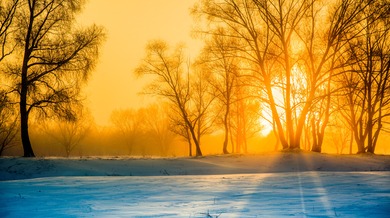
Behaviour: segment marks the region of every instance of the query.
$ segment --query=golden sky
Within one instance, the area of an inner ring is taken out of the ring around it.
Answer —
[[[114,0],[110,1],[104,0],[89,0],[85,6],[83,13],[80,15],[79,22],[83,24],[89,24],[94,23],[104,26],[107,32],[107,39],[102,47],[99,62],[91,78],[85,91],[87,98],[87,104],[96,120],[97,124],[104,125],[108,124],[110,115],[113,110],[126,108],[143,106],[148,103],[148,96],[144,96],[137,94],[141,91],[144,84],[141,80],[135,78],[132,73],[144,56],[147,42],[154,39],[161,39],[166,41],[172,45],[183,42],[188,46],[191,55],[194,59],[201,44],[200,40],[195,39],[190,35],[193,29],[194,23],[189,11],[197,0]]]

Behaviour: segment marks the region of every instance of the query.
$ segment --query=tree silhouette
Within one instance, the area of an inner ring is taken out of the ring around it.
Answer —
[[[170,129],[170,123],[171,119],[169,119],[168,113],[168,109],[169,109],[168,105],[163,103],[153,104],[142,110],[144,114],[144,120],[148,137],[151,137],[156,143],[159,146],[161,155],[166,155],[169,147],[172,143],[174,139],[175,135]]]
[[[191,148],[191,142],[194,143],[196,150],[196,156],[202,156],[200,142],[202,135],[206,134],[211,124],[210,119],[207,114],[214,98],[207,97],[207,84],[203,81],[205,77],[202,72],[190,71],[191,66],[190,63],[184,61],[183,48],[181,44],[171,53],[169,47],[164,41],[151,41],[146,48],[146,56],[143,61],[135,71],[138,76],[148,75],[152,75],[156,80],[147,88],[147,92],[151,94],[157,95],[162,97],[170,102],[171,108],[170,116],[175,127],[172,130],[187,139],[189,146],[190,155],[192,155]]]
[[[74,120],[52,120],[46,123],[43,127],[43,132],[44,132],[54,139],[57,143],[63,147],[65,151],[66,157],[69,157],[76,147],[80,146],[80,142],[86,137],[91,128],[93,124],[93,120],[92,116],[88,110],[84,108],[73,111],[77,114],[77,118]]]
[[[122,110],[114,110],[112,113],[110,118],[115,127],[120,133],[124,139],[126,144],[128,148],[129,155],[133,154],[134,147],[136,143],[142,136],[145,130],[145,116],[147,115],[140,113],[140,110],[130,109],[126,109]]]
[[[0,78],[2,82],[6,81],[5,75],[3,73],[4,70],[6,70],[5,64],[5,59],[13,53],[15,49],[15,42],[13,42],[11,37],[14,30],[12,23],[14,19],[19,0],[12,0],[10,1],[2,1],[0,4],[0,73],[1,71]],[[18,133],[17,128],[17,121],[16,116],[12,102],[12,99],[10,99],[9,91],[2,83],[2,87],[0,87],[0,155],[6,150],[16,145],[15,142],[16,134]]]
[[[333,86],[333,77],[342,72],[348,61],[344,56],[348,49],[348,44],[355,36],[352,31],[365,10],[374,1],[358,0],[349,0],[329,3],[326,7],[322,1],[312,0],[285,1],[275,0],[270,1],[256,0],[226,0],[220,1],[204,0],[193,8],[193,13],[206,19],[208,24],[204,33],[239,40],[238,47],[233,45],[241,64],[246,67],[246,76],[256,83],[257,91],[257,96],[265,109],[271,112],[274,129],[284,149],[295,149],[300,148],[304,127],[310,125],[312,132],[313,151],[321,151],[325,131],[331,112],[331,95],[338,89]],[[222,34],[217,30],[221,28],[227,30]],[[310,114],[311,119],[307,120]]]
[[[0,50],[0,62],[6,57],[8,56],[14,51],[15,45],[10,38],[14,29],[13,28],[12,24],[14,19],[19,0],[11,0],[9,1],[2,1],[0,4],[0,41],[1,45]]]
[[[194,9],[195,13],[202,15],[208,20],[229,30],[224,37],[230,37],[240,40],[239,46],[234,49],[240,52],[239,58],[245,62],[250,70],[250,76],[254,79],[258,81],[260,87],[266,96],[259,96],[268,106],[274,119],[280,140],[284,148],[294,148],[299,147],[299,142],[297,139],[300,135],[299,128],[295,129],[293,125],[296,123],[293,118],[295,105],[292,105],[292,69],[296,58],[291,52],[291,45],[292,37],[299,23],[305,15],[308,7],[303,1],[298,1],[294,3],[271,1],[239,1],[227,0],[220,2],[208,0],[204,0],[200,6]],[[274,90],[280,88],[280,92],[284,94],[285,100],[282,105],[278,105]],[[211,25],[212,30],[210,32],[215,33]],[[284,109],[281,115],[280,109]],[[303,113],[301,117],[306,117]]]
[[[18,133],[17,119],[17,115],[12,104],[10,104],[10,101],[7,96],[5,92],[6,91],[0,90],[0,156],[2,155],[4,151],[10,148],[15,146],[17,141],[16,136]]]
[[[380,133],[385,129],[386,119],[390,114],[390,97],[389,93],[390,89],[390,43],[389,39],[390,35],[389,20],[390,2],[386,1],[375,1],[365,7],[363,13],[356,22],[354,33],[356,37],[348,42],[349,48],[347,57],[350,64],[343,75],[344,81],[345,100],[342,102],[347,102],[347,109],[344,116],[352,129],[355,141],[358,147],[358,153],[362,153],[367,152],[374,153]]]
[[[236,41],[225,37],[224,29],[221,29],[216,30],[220,33],[212,35],[210,41],[206,41],[206,45],[203,50],[198,61],[203,71],[209,72],[210,77],[206,78],[213,88],[213,92],[220,106],[222,107],[221,112],[223,114],[221,118],[224,130],[224,139],[222,148],[223,154],[228,154],[229,134],[230,134],[231,112],[233,104],[236,99],[234,99],[235,92],[235,88],[237,84],[237,78],[239,75],[238,62],[236,56],[236,51],[231,49],[232,45]],[[218,114],[220,109],[213,111]]]
[[[25,157],[32,157],[34,154],[29,137],[28,125],[31,112],[38,112],[42,117],[58,116],[70,120],[76,119],[72,107],[80,103],[79,92],[83,84],[88,78],[97,60],[98,48],[104,38],[103,29],[94,25],[86,28],[75,28],[76,15],[81,11],[84,1],[64,0],[51,0],[47,1],[39,0],[20,0],[13,19],[14,30],[13,37],[17,45],[18,55],[7,73],[14,81],[13,87],[19,98],[21,136]]]

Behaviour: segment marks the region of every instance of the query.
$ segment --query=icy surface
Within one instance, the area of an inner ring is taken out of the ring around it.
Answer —
[[[65,159],[61,158],[0,158],[0,217],[168,217],[299,217],[390,217],[390,156],[362,155],[343,156],[318,154],[305,152],[291,153],[281,152],[261,155],[235,156],[212,156],[200,158],[149,158],[97,157]]]
[[[0,217],[173,217],[323,217],[389,217],[390,211],[390,172],[291,172],[287,173],[273,173],[230,175],[178,176],[122,177],[54,177],[7,181],[0,182]]]

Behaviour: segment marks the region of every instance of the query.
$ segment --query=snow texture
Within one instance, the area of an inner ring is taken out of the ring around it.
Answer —
[[[151,159],[129,159],[125,158],[107,159],[92,158],[86,159],[60,159],[56,158],[42,159],[0,158],[0,217],[218,217],[222,218],[227,217],[390,217],[390,156],[339,156],[304,153],[277,153],[277,154],[250,156],[218,156],[201,158]]]

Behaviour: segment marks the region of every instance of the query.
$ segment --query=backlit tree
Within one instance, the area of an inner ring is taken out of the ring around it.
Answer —
[[[25,158],[34,156],[29,136],[29,119],[32,112],[37,112],[38,116],[47,117],[56,116],[71,120],[75,120],[75,114],[72,109],[74,105],[80,103],[79,93],[82,86],[87,80],[95,65],[98,54],[98,49],[104,38],[103,28],[94,25],[87,27],[75,27],[76,17],[81,10],[85,2],[81,0],[20,0],[12,22],[15,29],[12,36],[16,43],[15,51],[16,55],[7,72],[13,83],[14,91],[18,94],[19,102],[21,136]]]

